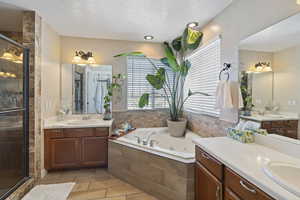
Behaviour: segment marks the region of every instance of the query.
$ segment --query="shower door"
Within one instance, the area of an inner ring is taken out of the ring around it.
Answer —
[[[21,45],[5,37],[0,34],[0,199],[4,199],[26,180],[28,177],[28,101],[28,64],[29,50],[25,48]]]

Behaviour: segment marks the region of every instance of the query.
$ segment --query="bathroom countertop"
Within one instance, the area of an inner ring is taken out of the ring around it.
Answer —
[[[111,128],[111,127],[113,123],[113,119],[111,120],[93,119],[84,120],[80,120],[76,119],[78,120],[72,120],[54,121],[46,121],[44,125],[44,128],[46,129],[50,129],[69,128],[87,128],[104,127]]]
[[[247,116],[241,115],[241,118],[244,119],[256,121],[260,122],[267,121],[282,121],[295,120],[299,120],[299,117],[298,116],[286,115],[270,115],[272,116],[266,115],[259,115]]]
[[[263,171],[263,167],[267,162],[271,161],[288,162],[300,166],[300,160],[296,158],[256,143],[244,144],[234,140],[227,137],[217,137],[215,138],[204,138],[194,139],[193,142],[213,156],[220,161],[225,165],[233,170],[252,183],[275,199],[278,200],[300,200],[300,198],[291,193],[280,186],[270,179]]]

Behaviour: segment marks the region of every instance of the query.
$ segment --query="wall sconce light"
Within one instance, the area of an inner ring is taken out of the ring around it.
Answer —
[[[255,66],[251,66],[247,69],[247,73],[256,73],[269,72],[273,71],[271,65],[271,63],[269,62],[260,62],[254,65]]]
[[[297,0],[297,4],[300,5],[300,0]]]
[[[20,52],[20,50],[8,48],[3,54],[0,58],[6,60],[14,62],[19,64],[23,63],[23,53]]]
[[[72,63],[77,64],[96,64],[96,61],[94,57],[93,56],[92,52],[88,52],[86,53],[83,51],[77,51],[76,50],[75,55],[73,58]]]

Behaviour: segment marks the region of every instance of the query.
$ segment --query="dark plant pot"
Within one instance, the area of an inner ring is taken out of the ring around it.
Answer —
[[[103,115],[103,120],[111,120],[112,118],[112,114],[110,109],[105,109],[105,111]]]
[[[185,133],[187,122],[187,120],[186,119],[182,119],[179,121],[175,121],[167,120],[168,128],[170,135],[174,137],[183,137]]]
[[[246,116],[251,116],[251,111],[247,110],[246,111],[242,111],[244,112],[243,115]]]

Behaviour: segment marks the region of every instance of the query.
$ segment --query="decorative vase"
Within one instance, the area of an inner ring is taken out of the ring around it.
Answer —
[[[185,119],[180,119],[180,121],[175,121],[167,120],[168,128],[170,135],[174,137],[183,137],[185,133],[187,122],[187,120]]]
[[[112,115],[111,110],[112,109],[109,108],[105,109],[105,111],[103,115],[103,120],[111,120],[112,119]]]

